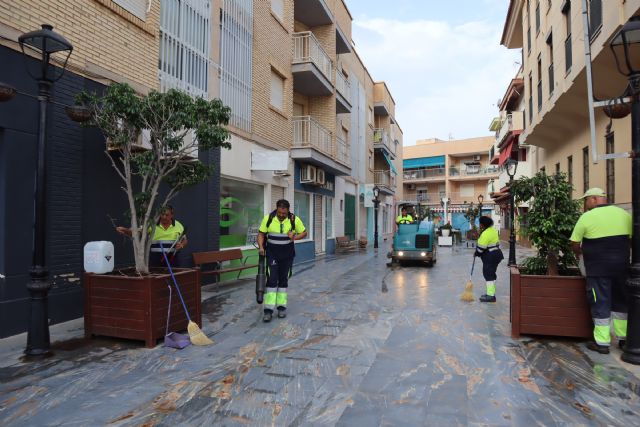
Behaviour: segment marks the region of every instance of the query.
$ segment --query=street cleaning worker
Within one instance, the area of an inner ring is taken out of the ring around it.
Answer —
[[[614,333],[621,349],[626,342],[628,302],[624,289],[628,274],[630,251],[630,239],[632,232],[632,218],[630,214],[617,206],[609,205],[604,191],[599,188],[591,188],[582,196],[585,206],[585,212],[580,217],[570,238],[574,252],[578,257],[582,254],[586,271],[587,296],[594,324],[594,341],[587,344],[587,349],[603,354],[608,354],[611,340],[610,324],[612,319]]]
[[[401,224],[409,224],[413,223],[413,217],[407,213],[407,209],[404,206],[401,210],[401,215],[399,215],[396,219],[396,224],[400,225]]]
[[[483,276],[486,282],[486,293],[478,299],[482,302],[496,302],[495,294],[496,290],[495,282],[497,278],[496,272],[499,263],[505,258],[499,246],[499,236],[498,232],[493,226],[493,220],[487,216],[482,216],[479,218],[480,230],[480,234],[478,239],[474,256],[479,256],[483,263]]]
[[[169,205],[162,207],[159,219],[156,225],[150,252],[149,265],[153,267],[159,267],[165,264],[160,245],[161,242],[166,252],[172,265],[179,265],[179,250],[185,247],[188,242],[184,232],[185,230],[183,225],[175,219],[173,207]],[[129,228],[119,226],[115,229],[121,234],[131,236],[133,231]],[[149,232],[152,232],[150,227]],[[179,238],[180,240],[176,243]]]
[[[264,311],[263,322],[270,322],[274,311],[277,307],[279,319],[286,317],[288,280],[295,255],[295,248],[294,241],[303,239],[308,235],[301,219],[289,211],[290,205],[287,200],[281,199],[276,202],[276,210],[265,216],[260,225],[258,236],[259,254],[267,257],[267,265],[269,277],[264,298]]]

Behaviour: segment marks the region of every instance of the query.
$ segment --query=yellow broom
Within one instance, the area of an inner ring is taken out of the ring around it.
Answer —
[[[181,292],[167,256],[162,246],[162,243],[160,243],[161,248],[164,258],[177,291],[181,302],[185,311],[188,321],[187,330],[192,344],[197,345],[204,346],[214,344],[214,342],[206,336],[196,323],[191,320],[188,310],[185,303]]]
[[[470,274],[470,276],[465,288],[465,290],[461,296],[460,299],[465,302],[470,302],[474,301],[473,286],[472,278],[475,262],[476,257],[474,255]]]

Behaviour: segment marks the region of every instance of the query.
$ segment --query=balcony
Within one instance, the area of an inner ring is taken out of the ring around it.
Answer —
[[[449,179],[454,180],[468,180],[497,178],[500,173],[500,167],[493,165],[489,165],[483,166],[479,164],[477,165],[467,165],[466,168],[462,169],[458,167],[449,167]]]
[[[431,169],[409,170],[404,170],[403,176],[404,182],[429,181],[445,181],[445,167],[441,168]]]
[[[516,111],[507,115],[503,120],[501,124],[500,130],[498,132],[496,140],[498,147],[503,142],[510,133],[521,131],[524,129],[524,112],[520,111]]]
[[[322,127],[319,123],[310,116],[292,116],[293,128],[293,145],[291,149],[291,158],[295,160],[302,161],[319,166],[331,173],[335,175],[350,175],[349,154],[348,145],[340,139],[337,144],[333,144],[331,132]]]
[[[373,133],[374,149],[379,150],[385,151],[388,156],[393,160],[396,158],[396,146],[395,141],[392,141],[389,134],[385,129],[381,128],[376,128]]]
[[[378,186],[378,187],[383,194],[391,195],[395,194],[396,186],[396,181],[395,174],[390,170],[374,170],[374,185]]]
[[[294,52],[292,64],[292,71],[294,79],[294,90],[299,93],[308,96],[327,96],[332,95],[334,91],[331,79],[333,67],[331,59],[321,46],[314,34],[310,31],[293,33]]]
[[[392,97],[385,83],[383,82],[375,82],[374,85],[374,114],[378,116],[394,116],[394,102]]]
[[[309,27],[314,27],[324,25],[328,25],[333,23],[333,15],[331,11],[324,0],[307,0],[303,1],[294,1],[294,19],[304,24]]]
[[[450,200],[449,205],[464,205],[473,202],[475,208],[477,206],[478,202],[478,198],[481,194],[483,197],[483,210],[493,207],[492,199],[490,197],[486,192],[477,192],[472,194],[470,193],[450,192],[452,193],[447,194]]]
[[[439,198],[435,197],[424,192],[406,192],[405,190],[403,200],[404,202],[413,203],[417,205],[418,203],[427,204],[434,203],[439,203]]]
[[[340,114],[349,113],[351,112],[351,88],[350,83],[345,75],[340,71],[336,69],[336,113]]]

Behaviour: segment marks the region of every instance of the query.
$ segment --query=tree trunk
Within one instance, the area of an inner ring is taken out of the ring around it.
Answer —
[[[552,275],[556,276],[559,275],[558,262],[558,256],[556,252],[550,251],[547,257],[547,275]]]

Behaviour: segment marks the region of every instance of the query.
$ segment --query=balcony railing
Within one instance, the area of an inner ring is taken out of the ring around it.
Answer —
[[[524,112],[520,111],[516,111],[509,114],[503,119],[499,130],[497,134],[496,140],[499,145],[502,142],[510,132],[517,130],[522,130],[524,127]]]
[[[391,140],[389,133],[385,129],[381,128],[375,128],[373,136],[374,146],[383,146],[391,153],[396,154],[396,144]]]
[[[499,174],[499,167],[492,165],[486,166],[482,166],[478,165],[478,167],[473,167],[467,166],[467,168],[463,170],[457,167],[449,167],[449,176],[479,176],[484,175]]]
[[[344,97],[349,104],[351,104],[351,96],[350,83],[344,75],[343,73],[337,70],[336,73],[336,88],[339,93]]]
[[[389,170],[374,170],[374,184],[378,186],[384,186],[391,189],[396,187],[395,180],[395,175]]]
[[[437,202],[440,200],[435,196],[429,195],[428,193],[420,192],[403,192],[404,196],[403,199],[409,201],[422,202],[426,203],[433,202]]]
[[[311,147],[331,157],[335,157],[332,141],[331,133],[323,127],[310,116],[294,116],[292,119],[293,123],[294,135],[293,148],[302,148]]]
[[[341,137],[336,137],[336,148],[337,154],[336,159],[337,157],[338,162],[342,163],[343,165],[350,166],[350,153],[349,146]]]
[[[466,204],[473,203],[475,208],[477,207],[478,201],[478,196],[483,195],[483,209],[488,208],[492,200],[489,195],[484,192],[472,193],[474,194],[468,193],[452,192],[447,194],[447,196],[450,200],[450,204]]]
[[[422,180],[433,178],[444,178],[445,174],[445,167],[441,168],[433,169],[411,170],[404,170],[403,176],[405,181]]]
[[[293,33],[294,49],[293,63],[313,63],[324,75],[327,79],[331,80],[332,62],[328,55],[321,46],[319,42],[313,33],[307,30],[306,32]]]

